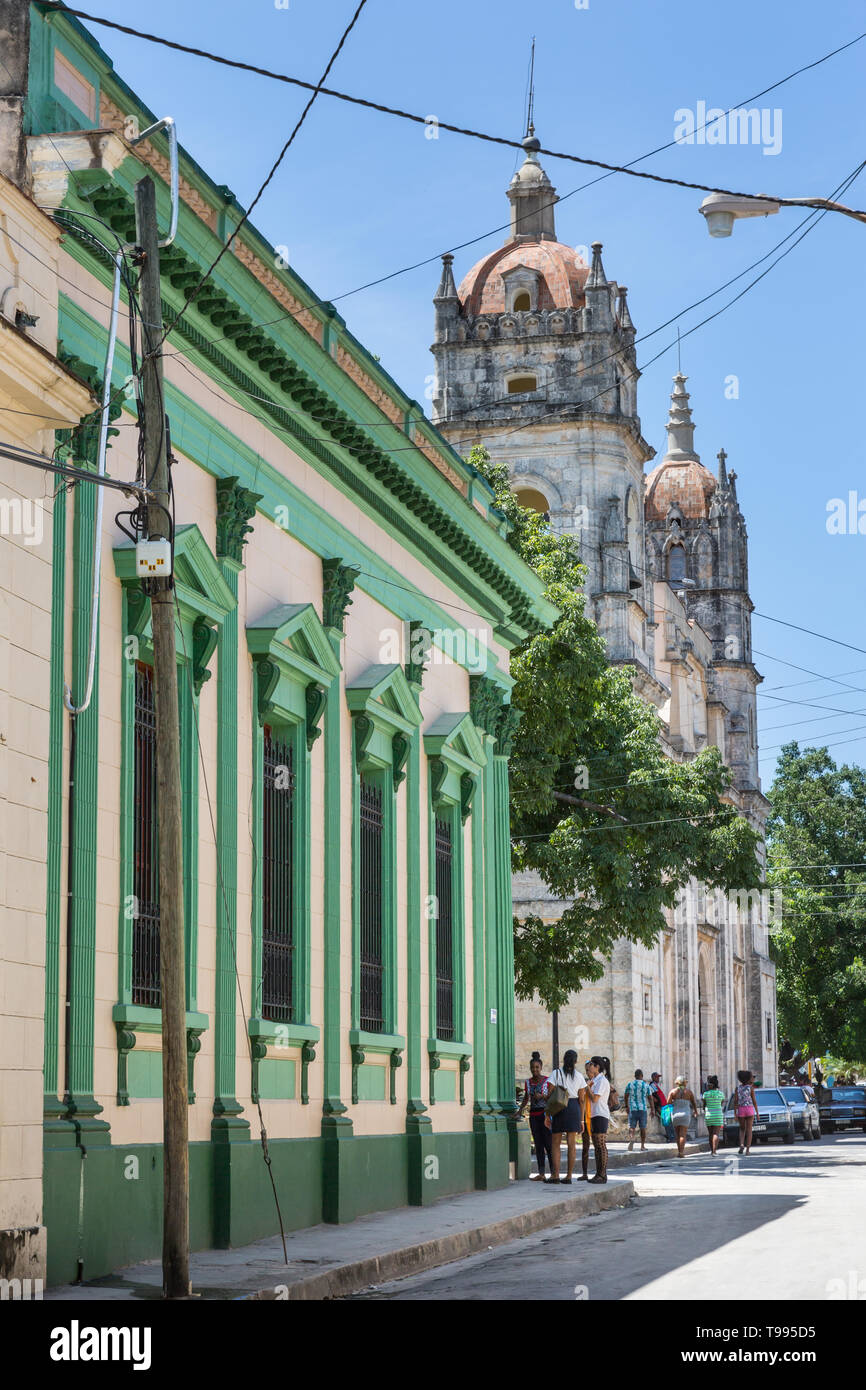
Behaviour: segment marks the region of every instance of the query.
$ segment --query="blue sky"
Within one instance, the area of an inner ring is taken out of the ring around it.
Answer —
[[[536,126],[543,145],[616,163],[626,163],[674,138],[677,111],[736,105],[866,29],[863,5],[845,0],[823,7],[792,0],[678,6],[646,0],[545,0],[532,6],[511,0],[369,0],[328,81],[336,88],[444,120],[520,139],[523,120],[530,36],[536,35]],[[866,509],[862,419],[865,225],[830,213],[738,303],[689,337],[686,330],[738,293],[769,261],[680,322],[699,451],[710,468],[724,445],[750,531],[750,591],[757,611],[866,649],[865,534],[827,534],[828,502],[855,493]],[[320,97],[252,220],[275,245],[288,245],[292,264],[323,298],[336,298],[357,285],[496,229],[507,219],[506,189],[517,153],[445,132],[433,141],[417,125]],[[640,337],[766,255],[806,215],[795,209],[737,224],[729,240],[710,239],[696,210],[703,194],[616,175],[574,194],[557,209],[557,237],[576,246],[602,240],[607,274],[626,285]],[[640,164],[640,168],[696,182],[787,197],[828,196],[864,156],[864,41],[753,103],[769,110],[771,154],[759,144],[680,144]],[[122,76],[156,112],[175,115],[183,145],[247,206],[304,106],[305,93],[90,25]],[[791,737],[828,744],[838,759],[866,762],[866,656],[756,616],[753,629],[755,660],[765,679],[759,704],[764,787],[770,784],[778,745]],[[197,46],[316,81],[354,8],[355,0],[290,0],[286,10],[269,0],[151,0],[140,26]],[[349,326],[410,394],[424,403],[438,266],[432,264],[337,303]],[[676,347],[646,369],[637,395],[644,435],[661,453]],[[541,157],[560,197],[597,177],[597,170]],[[458,280],[476,259],[505,239],[501,230],[455,256]],[[90,0],[95,13],[134,24],[126,0]],[[676,337],[676,326],[637,344],[641,365]],[[866,172],[844,196],[849,206],[866,207]],[[822,707],[864,712],[826,717]],[[782,662],[808,668],[825,678],[818,681]]]

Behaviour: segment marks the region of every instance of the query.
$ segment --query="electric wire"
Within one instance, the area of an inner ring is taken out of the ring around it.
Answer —
[[[309,90],[316,95],[324,95],[406,120],[427,127],[429,118],[378,102],[326,88],[322,85],[324,78],[317,84],[220,55],[127,26],[51,0],[42,0],[46,7],[59,10],[135,37],[231,67]],[[765,200],[773,195],[748,193],[686,181],[570,153],[555,151],[541,146],[538,152],[546,156],[657,182],[700,191],[724,193],[731,196]],[[524,142],[456,125],[436,118],[438,128],[486,142],[518,149],[523,147]],[[762,95],[805,71],[817,66],[866,38],[865,30],[844,45],[800,68],[757,95]],[[802,206],[802,200],[771,197],[773,201],[785,206]],[[658,148],[663,149],[680,142],[674,140]],[[866,212],[851,210],[865,220]]]
[[[193,302],[204,284],[237,237],[241,229],[245,225],[276,174],[286,154],[292,145],[317,97],[323,89],[323,84],[334,65],[368,0],[359,0],[351,19],[342,34],[336,47],[332,53],[320,78],[275,161],[251,202],[214,259],[195,286],[186,294],[184,304],[161,334],[160,345],[167,339],[175,325]]]

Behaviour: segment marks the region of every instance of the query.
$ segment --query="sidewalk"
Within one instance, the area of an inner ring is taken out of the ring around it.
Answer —
[[[628,1153],[628,1140],[608,1144],[608,1171],[623,1168],[652,1163],[675,1158],[677,1150],[676,1144],[668,1142],[648,1142],[646,1152],[641,1152],[638,1140],[633,1151]],[[704,1139],[686,1141],[685,1154],[690,1155],[709,1152],[709,1141]],[[565,1174],[566,1156],[565,1146],[563,1143],[560,1164],[560,1173]],[[581,1149],[578,1144],[577,1152],[576,1173],[580,1172]],[[590,1176],[594,1170],[594,1159],[590,1153]]]
[[[319,1300],[353,1294],[371,1285],[436,1267],[547,1228],[629,1204],[635,1189],[630,1180],[615,1178],[604,1186],[549,1187],[537,1182],[521,1181],[491,1192],[471,1192],[442,1200],[427,1207],[410,1207],[364,1217],[344,1226],[320,1225],[286,1235],[289,1266],[283,1262],[281,1240],[274,1236],[239,1249],[202,1251],[191,1255],[191,1275],[194,1294],[208,1300]],[[162,1273],[159,1261],[147,1261],[86,1284],[59,1286],[45,1291],[45,1301],[161,1300]]]

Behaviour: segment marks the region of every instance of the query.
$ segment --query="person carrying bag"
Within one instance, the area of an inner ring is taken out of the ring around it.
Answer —
[[[553,1071],[548,1080],[550,1089],[545,1103],[546,1115],[545,1123],[551,1129],[551,1176],[544,1181],[549,1184],[571,1184],[575,1163],[577,1135],[581,1132],[583,1125],[583,1095],[587,1085],[585,1077],[576,1067],[577,1053],[570,1048],[563,1056],[562,1066]],[[566,1135],[567,1151],[567,1176],[560,1180],[561,1134]]]

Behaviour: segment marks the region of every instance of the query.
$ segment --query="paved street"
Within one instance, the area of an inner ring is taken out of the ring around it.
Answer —
[[[820,1302],[863,1281],[859,1296],[866,1296],[866,1255],[863,1236],[866,1223],[866,1134],[826,1136],[820,1143],[757,1146],[747,1160],[728,1149],[714,1159],[703,1155],[629,1171],[639,1195],[631,1206],[534,1235],[460,1262],[355,1296],[368,1299],[447,1300],[622,1300],[738,1300],[797,1299]]]

